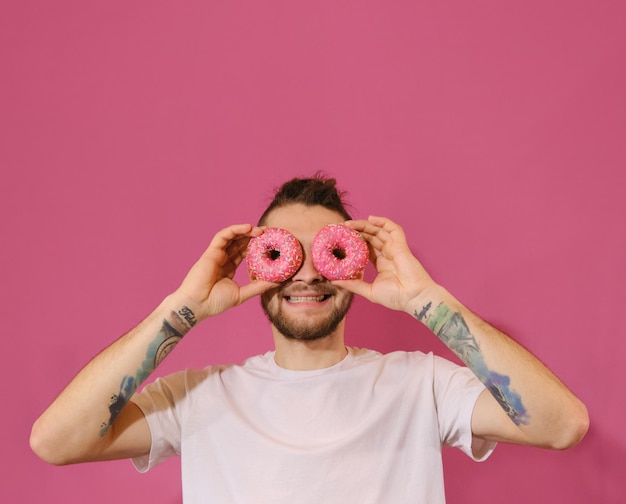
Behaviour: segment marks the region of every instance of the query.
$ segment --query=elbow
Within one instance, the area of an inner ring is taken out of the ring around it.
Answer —
[[[48,443],[46,443],[43,433],[38,421],[36,421],[32,427],[29,442],[31,450],[43,461],[51,464],[56,465],[51,457],[51,451],[48,447]]]
[[[31,450],[43,461],[49,464],[57,466],[67,465],[71,462],[64,456],[62,448],[59,444],[59,437],[48,431],[42,423],[41,420],[37,420],[32,427],[29,442]]]
[[[567,418],[563,421],[563,425],[559,436],[554,441],[550,447],[556,450],[565,450],[573,447],[580,443],[588,431],[590,423],[589,415],[587,409],[580,401],[573,411],[568,412]]]

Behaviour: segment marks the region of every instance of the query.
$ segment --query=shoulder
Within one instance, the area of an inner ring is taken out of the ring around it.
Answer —
[[[235,364],[227,365],[212,365],[201,368],[189,368],[180,370],[172,373],[157,377],[151,382],[146,384],[143,389],[139,394],[153,394],[158,393],[168,395],[183,395],[192,390],[205,383],[209,383],[213,381],[219,381],[221,376],[225,373],[229,373],[242,366]]]
[[[426,353],[419,351],[395,351],[383,353],[373,350],[354,347],[348,347],[349,353],[355,363],[361,363],[376,362],[385,365],[395,365],[428,364],[434,361],[434,359],[442,359],[435,356],[431,353]]]
[[[435,364],[440,358],[435,356],[431,353],[424,353],[420,351],[394,351],[387,353],[383,353],[367,349],[353,348],[349,348],[352,359],[351,367],[361,367],[370,368],[370,372],[387,375],[392,375],[399,379],[403,377],[407,379],[422,377],[430,378],[435,373]]]

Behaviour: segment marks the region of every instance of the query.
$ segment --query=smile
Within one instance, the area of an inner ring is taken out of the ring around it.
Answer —
[[[303,303],[320,302],[324,301],[330,297],[330,295],[321,295],[317,296],[285,296],[286,301],[293,303]]]

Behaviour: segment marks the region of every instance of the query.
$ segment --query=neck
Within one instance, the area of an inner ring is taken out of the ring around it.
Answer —
[[[298,370],[300,371],[322,369],[335,365],[346,357],[347,353],[342,334],[333,334],[326,337],[310,341],[295,340],[287,338],[274,329],[274,339],[276,348],[275,357],[275,362],[279,367],[290,370]]]

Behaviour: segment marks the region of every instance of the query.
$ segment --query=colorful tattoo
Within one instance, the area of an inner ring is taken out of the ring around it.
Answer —
[[[432,303],[428,303],[419,313],[415,310],[414,317],[425,323],[476,375],[485,385],[513,422],[517,425],[529,423],[529,417],[522,403],[521,398],[515,391],[510,388],[510,377],[489,370],[485,362],[478,343],[471,333],[467,324],[461,314],[453,311],[442,303],[438,305],[432,314],[429,314]]]
[[[147,349],[146,356],[139,369],[135,372],[135,376],[125,376],[122,380],[119,393],[112,395],[108,407],[110,414],[109,420],[101,425],[100,436],[104,436],[137,389],[174,348],[188,331],[196,322],[195,314],[188,307],[183,307],[178,313],[171,312],[171,322],[178,327],[176,328],[166,320],[163,320],[162,326],[157,335]],[[184,321],[179,314],[183,315]]]

